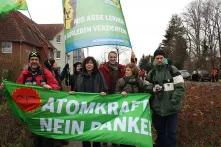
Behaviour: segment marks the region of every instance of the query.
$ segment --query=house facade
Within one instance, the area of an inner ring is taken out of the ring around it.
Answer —
[[[0,18],[0,77],[0,81],[3,79],[12,80],[10,81],[15,81],[19,74],[23,68],[27,67],[28,60],[28,56],[31,51],[36,51],[40,53],[41,58],[40,62],[43,63],[44,59],[48,58],[48,56],[53,56],[53,47],[43,34],[41,32],[38,28],[37,24],[21,13],[17,11],[10,13],[6,15],[1,15]]]
[[[69,63],[70,71],[71,75],[73,72],[73,64],[78,61],[82,61],[84,59],[84,55],[83,50],[77,50],[72,52],[66,53],[65,48],[65,43],[64,28],[63,24],[39,24],[39,28],[45,35],[51,44],[52,44],[55,49],[54,50],[54,58],[59,68],[61,72],[62,70],[66,64],[67,63]]]

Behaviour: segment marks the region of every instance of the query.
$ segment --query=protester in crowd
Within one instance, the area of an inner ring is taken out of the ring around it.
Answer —
[[[177,117],[179,110],[180,112],[182,98],[184,95],[184,82],[183,78],[180,73],[175,66],[170,65],[165,57],[165,54],[163,50],[158,49],[154,53],[154,57],[153,68],[148,74],[148,78],[149,82],[153,84],[153,95],[152,99],[150,103],[152,111],[153,111],[152,115],[152,119],[153,125],[156,130],[157,134],[156,145],[154,146],[161,147],[175,147],[176,145],[176,141]]]
[[[131,57],[131,63],[135,64],[136,66],[137,64],[137,58],[135,57]]]
[[[140,69],[139,72],[139,76],[141,80],[145,80],[146,74],[146,73],[145,69]]]
[[[111,51],[110,53],[109,51],[108,58],[108,62],[104,63],[100,65],[99,69],[102,73],[104,76],[105,82],[107,85],[108,89],[108,93],[114,93],[116,88],[116,84],[118,80],[118,79],[123,77],[125,72],[125,67],[117,62],[117,53],[115,51]]]
[[[44,88],[57,90],[60,89],[58,83],[52,74],[48,69],[44,68],[42,68],[39,61],[40,59],[40,55],[36,52],[31,52],[29,55],[29,59],[28,68],[23,70],[17,79],[16,83],[25,84],[36,85],[44,87]]]
[[[100,72],[103,74],[105,81],[106,84],[108,89],[108,93],[111,94],[115,93],[116,88],[116,84],[118,80],[118,79],[123,77],[125,72],[125,67],[117,62],[118,56],[117,52],[113,51],[110,51],[108,54],[108,62],[106,62],[100,65],[99,68]],[[117,144],[112,144],[113,147],[117,146]]]
[[[55,61],[53,58],[51,58],[47,59],[44,63],[44,66],[50,71],[57,81],[60,87],[62,86],[62,85],[61,81],[62,83],[61,75],[59,73],[56,62]]]
[[[71,75],[70,81],[71,91],[75,91],[74,90],[75,81],[77,80],[77,76],[82,72],[82,63],[80,62],[76,62],[73,66],[73,75]]]
[[[119,79],[116,86],[116,90],[117,92],[121,92],[121,94],[125,96],[129,93],[134,93],[143,92],[144,90],[144,83],[139,77],[139,71],[136,65],[132,63],[125,65],[125,73],[124,77]]]
[[[58,69],[57,64],[53,58],[48,58],[50,59],[45,60],[44,64],[47,69],[51,72],[52,72],[53,75],[59,84],[59,85],[61,88],[62,90],[62,81],[67,78],[70,78],[69,68],[69,64],[67,63],[63,69],[61,73],[59,73]],[[67,84],[66,84],[67,86],[69,85]]]
[[[102,73],[99,72],[96,60],[92,57],[88,56],[90,57],[85,58],[82,65],[82,73],[81,73],[77,76],[76,81],[74,86],[74,90],[78,92],[92,92],[96,93],[100,92],[100,95],[105,96],[106,94],[107,88],[104,81]],[[89,141],[83,141],[83,147],[90,147],[91,145]],[[99,147],[101,146],[99,142],[93,142],[93,146],[95,147]]]
[[[130,63],[125,66],[125,73],[124,77],[119,79],[116,85],[116,92],[120,92],[123,96],[127,96],[128,93],[136,93],[143,92],[144,88],[144,83],[139,77],[139,70],[135,64],[134,63]],[[132,147],[134,146],[128,145],[120,145],[120,147]]]
[[[71,77],[69,65],[67,62],[61,73],[61,78],[65,81],[65,85],[68,86],[70,86]]]
[[[31,52],[29,55],[29,59],[28,68],[23,70],[19,76],[16,82],[22,84],[34,85],[41,86],[47,89],[51,89],[56,90],[60,89],[58,83],[52,74],[48,69],[41,67],[40,62],[40,57],[39,53],[35,52]],[[33,135],[34,139],[34,146],[37,147],[54,147],[54,143],[53,139],[45,138],[37,135]]]
[[[218,69],[215,67],[213,67],[211,73],[212,78],[212,82],[217,82],[218,80]]]
[[[57,81],[60,87],[60,90],[62,90],[62,82],[65,78],[66,80],[66,77],[68,78],[71,76],[67,76],[67,75],[71,74],[69,72],[69,67],[68,63],[66,64],[61,73],[60,75],[57,64],[53,58],[48,58],[50,59],[45,60],[44,64],[47,69],[51,72]],[[68,141],[64,140],[55,140],[54,138],[54,145],[57,147],[63,145],[67,145],[68,143]],[[67,83],[66,85],[68,86]]]

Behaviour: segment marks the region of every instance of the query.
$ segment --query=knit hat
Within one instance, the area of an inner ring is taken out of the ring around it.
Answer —
[[[40,60],[40,56],[38,52],[34,52],[34,51],[30,53],[29,56],[29,61],[31,57],[38,57]]]
[[[163,50],[161,49],[157,49],[154,53],[154,57],[157,57],[155,56],[160,55],[165,56],[165,54]]]

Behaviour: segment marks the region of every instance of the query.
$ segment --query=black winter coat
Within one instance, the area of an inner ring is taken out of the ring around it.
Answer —
[[[74,89],[75,91],[80,92],[89,92],[96,93],[103,92],[107,92],[107,87],[104,81],[103,75],[99,72],[95,72],[97,73],[93,73],[90,75],[87,73],[82,73],[78,75],[77,75],[75,84]]]

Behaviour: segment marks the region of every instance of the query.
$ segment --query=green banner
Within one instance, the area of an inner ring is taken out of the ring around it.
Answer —
[[[28,126],[33,133],[51,138],[60,139],[84,141],[112,142],[114,143],[121,144],[136,145],[142,147],[152,147],[151,120],[149,102],[150,94],[142,93],[130,94],[124,98],[119,94],[105,96],[101,96],[97,93],[83,93],[77,92],[72,95],[66,92],[43,89],[42,87],[22,85],[4,81],[5,93],[8,102],[13,110]]]
[[[27,4],[25,0],[0,0],[0,14],[5,13],[7,13],[11,11],[18,10],[26,10],[28,9]]]
[[[92,46],[105,45],[113,45],[126,46],[131,48],[131,45],[123,14],[121,8],[120,0],[63,0],[64,12],[65,39],[65,46],[67,53],[74,50]]]

